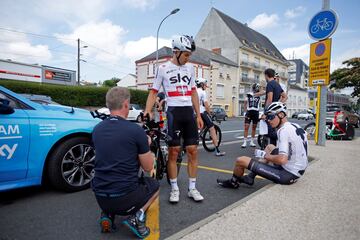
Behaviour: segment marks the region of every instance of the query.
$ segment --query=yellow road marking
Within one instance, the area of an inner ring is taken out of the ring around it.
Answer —
[[[233,174],[233,171],[221,169],[209,167],[203,166],[198,165],[199,170],[200,169],[203,169],[211,171],[219,172],[224,173]],[[262,179],[264,178],[260,176],[256,176],[256,178]],[[186,166],[187,166],[187,163],[181,163],[181,165]]]
[[[146,224],[150,229],[150,235],[145,239],[150,240],[158,240],[160,237],[159,217],[159,197],[157,197],[153,203],[149,208],[147,211]]]

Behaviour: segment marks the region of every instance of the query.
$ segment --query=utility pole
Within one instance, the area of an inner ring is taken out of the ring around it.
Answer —
[[[77,54],[78,52],[77,57],[77,69],[78,67],[77,74],[78,86],[80,86],[80,40],[78,37],[77,41],[78,43]]]

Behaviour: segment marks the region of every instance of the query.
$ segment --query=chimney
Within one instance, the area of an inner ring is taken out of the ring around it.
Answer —
[[[213,48],[212,51],[213,52],[221,55],[221,48]]]

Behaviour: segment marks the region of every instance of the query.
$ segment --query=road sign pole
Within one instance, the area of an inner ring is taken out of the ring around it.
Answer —
[[[317,105],[321,107],[316,111],[319,113],[318,124],[317,123],[318,129],[317,131],[318,135],[318,140],[316,144],[321,146],[325,146],[326,140],[326,132],[325,134],[326,128],[326,114],[327,94],[327,86],[325,85],[321,85],[318,89],[318,98],[317,98],[319,102],[321,103]],[[323,0],[322,9],[323,10],[329,10],[330,8],[330,0]]]

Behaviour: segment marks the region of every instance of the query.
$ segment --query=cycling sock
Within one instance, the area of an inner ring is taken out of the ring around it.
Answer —
[[[231,179],[231,182],[234,184],[238,184],[239,182],[239,177],[234,174],[233,175]]]
[[[218,154],[220,151],[218,146],[216,146],[215,149]]]
[[[189,190],[194,189],[195,189],[196,182],[196,178],[189,178]]]
[[[173,179],[170,179],[171,188],[175,190],[179,190],[179,188],[177,182],[177,178]]]
[[[143,209],[140,209],[137,213],[136,211],[136,216],[139,220],[143,222],[145,217],[145,213]]]

